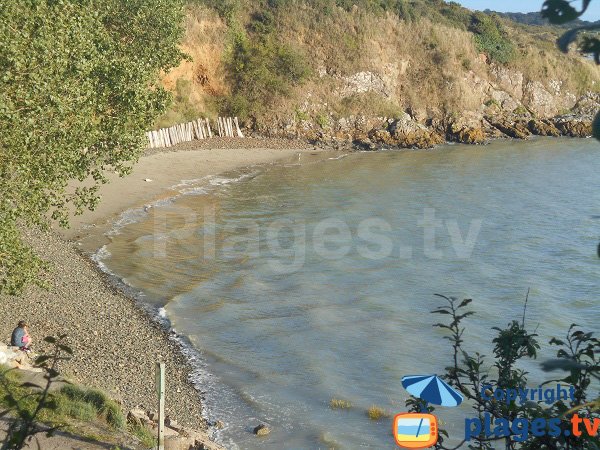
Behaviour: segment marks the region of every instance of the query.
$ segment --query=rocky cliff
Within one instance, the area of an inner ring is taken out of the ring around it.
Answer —
[[[560,30],[544,27],[526,27],[501,18],[472,12],[440,0],[423,0],[411,3],[413,9],[372,9],[367,2],[358,0],[350,5],[332,0],[271,0],[261,3],[229,0],[217,7],[208,0],[188,7],[184,49],[191,58],[164,78],[165,85],[175,93],[176,103],[161,124],[226,112],[240,116],[250,134],[304,138],[319,142],[353,142],[364,149],[378,146],[427,147],[446,141],[481,143],[490,138],[504,137],[525,138],[531,135],[589,136],[594,113],[600,108],[600,72],[593,62],[578,53],[563,55],[556,50],[554,42]]]

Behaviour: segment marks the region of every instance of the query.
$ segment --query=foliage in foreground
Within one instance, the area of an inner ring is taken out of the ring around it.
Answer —
[[[0,9],[0,165],[0,293],[17,294],[29,282],[36,281],[43,264],[21,239],[20,226],[47,226],[50,217],[66,227],[70,212],[80,213],[98,203],[97,189],[109,172],[127,173],[143,146],[144,133],[165,109],[170,96],[159,84],[159,72],[176,66],[183,56],[177,46],[182,36],[183,6],[180,0],[85,0],[79,1],[7,0]],[[79,188],[67,190],[70,181],[80,181]]]
[[[530,401],[523,404],[515,401],[509,403],[486,399],[481,395],[482,387],[489,385],[506,389],[523,389],[528,387],[528,373],[519,367],[520,360],[536,358],[539,346],[537,334],[528,332],[525,326],[525,311],[521,322],[514,320],[504,328],[493,328],[497,333],[493,341],[491,362],[485,355],[467,350],[463,337],[465,330],[463,322],[475,313],[467,309],[472,301],[440,296],[446,303],[432,313],[448,317],[448,321],[434,325],[448,332],[446,337],[452,346],[452,362],[445,370],[445,380],[462,393],[478,418],[482,421],[485,413],[496,419],[505,418],[510,425],[511,436],[499,439],[489,438],[482,434],[469,443],[468,449],[491,450],[495,448],[530,450],[546,449],[551,450],[598,450],[598,437],[588,436],[584,433],[581,437],[562,435],[558,437],[529,435],[523,440],[513,431],[519,429],[517,425],[525,419],[531,423],[536,419],[560,418],[560,430],[570,430],[572,415],[577,414],[582,418],[600,418],[597,399],[591,399],[594,380],[600,380],[600,340],[572,325],[565,339],[552,338],[548,344],[558,347],[556,360],[544,362],[543,367],[546,371],[561,369],[569,372],[566,377],[547,381],[543,384],[559,383],[574,387],[574,400],[559,400],[550,405]],[[410,397],[406,405],[412,412],[420,412],[424,406],[422,401]],[[448,433],[440,429],[441,436],[436,449],[450,450],[443,442]],[[434,407],[428,407],[429,412],[434,411]],[[459,446],[454,448],[465,446],[464,440]]]

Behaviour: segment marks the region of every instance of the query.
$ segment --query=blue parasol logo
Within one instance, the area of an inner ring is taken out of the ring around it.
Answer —
[[[461,404],[464,399],[462,395],[455,390],[438,376],[433,375],[427,376],[406,376],[402,378],[402,385],[410,394],[425,401],[427,404],[431,404],[448,407],[455,407]]]

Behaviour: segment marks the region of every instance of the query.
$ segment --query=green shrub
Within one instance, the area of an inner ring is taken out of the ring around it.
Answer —
[[[514,109],[513,113],[519,115],[528,115],[529,113],[529,112],[523,105],[519,105],[518,107]]]
[[[515,49],[511,41],[507,38],[503,29],[497,17],[488,15],[483,13],[474,13],[470,29],[475,34],[474,39],[478,50],[486,54],[492,60],[501,64],[505,64],[513,60],[516,55]]]
[[[330,123],[329,118],[326,114],[322,113],[319,113],[315,118],[316,123],[323,129],[325,129],[329,128]]]
[[[292,87],[299,84],[307,78],[310,72],[309,68],[303,56],[292,48],[279,41],[273,33],[261,33],[257,36],[248,35],[242,30],[237,29],[232,35],[232,44],[225,61],[229,78],[234,95],[225,100],[225,108],[232,114],[242,118],[263,113],[277,98],[288,94]]]
[[[297,122],[298,121],[305,121],[309,120],[310,117],[309,116],[306,112],[296,109],[295,114]]]
[[[106,420],[109,425],[115,429],[124,429],[126,425],[126,421],[121,409],[115,402],[110,401],[105,404],[103,412]]]
[[[230,24],[234,22],[236,14],[240,8],[240,2],[237,0],[196,0],[197,3],[203,4],[215,10],[224,21],[228,24]]]

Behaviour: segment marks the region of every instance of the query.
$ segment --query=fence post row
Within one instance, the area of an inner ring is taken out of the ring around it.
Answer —
[[[211,127],[209,119],[202,119],[198,119],[187,123],[174,125],[170,127],[147,132],[146,134],[149,144],[149,148],[155,148],[170,147],[183,142],[189,142],[196,139],[200,140],[209,139],[214,136]],[[232,137],[245,138],[240,128],[238,118],[226,118],[218,117],[216,124],[216,132],[219,137]]]

